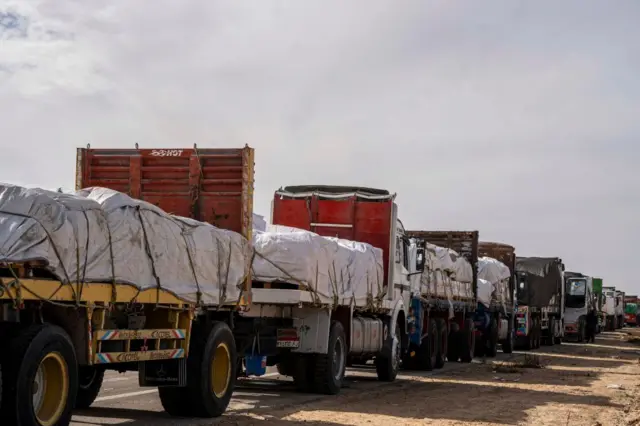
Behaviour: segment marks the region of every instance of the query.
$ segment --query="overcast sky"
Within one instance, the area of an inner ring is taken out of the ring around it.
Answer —
[[[256,149],[256,211],[268,216],[273,191],[281,185],[311,183],[377,186],[396,192],[401,217],[407,228],[480,230],[481,239],[513,243],[520,255],[561,256],[569,269],[603,277],[606,284],[639,293],[640,183],[640,1],[443,1],[377,0],[260,1],[0,0],[0,181],[51,188],[74,186],[75,148],[90,142],[95,147],[192,147],[240,147],[247,143]]]

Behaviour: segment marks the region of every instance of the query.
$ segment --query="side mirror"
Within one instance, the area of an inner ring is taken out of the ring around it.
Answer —
[[[425,268],[426,259],[425,254],[425,249],[421,247],[417,249],[416,266],[416,271],[419,272],[423,272]]]

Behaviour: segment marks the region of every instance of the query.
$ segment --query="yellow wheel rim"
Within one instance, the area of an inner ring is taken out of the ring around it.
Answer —
[[[230,384],[231,378],[232,365],[230,351],[226,343],[219,343],[215,350],[211,365],[211,385],[212,391],[216,397],[221,398],[225,395]]]
[[[54,424],[59,420],[63,413],[67,402],[69,389],[68,366],[65,360],[61,354],[57,352],[53,352],[46,355],[41,362],[36,373],[32,386],[33,400],[33,407],[35,416],[41,426],[50,426]]]

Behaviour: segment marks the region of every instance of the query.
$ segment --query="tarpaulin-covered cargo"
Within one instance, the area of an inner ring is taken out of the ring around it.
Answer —
[[[312,232],[286,226],[268,225],[265,232],[255,231],[253,238],[255,254],[252,266],[252,276],[254,281],[287,283],[297,285],[299,289],[308,291],[312,294],[314,302],[329,305],[352,305],[356,307],[372,307],[371,304],[381,300],[385,296],[383,251],[369,244],[331,237],[324,237]]]
[[[557,258],[527,257],[516,257],[516,272],[518,276],[518,286],[517,290],[518,300],[518,304],[527,306],[540,308],[549,307],[561,309],[561,297],[563,289],[563,265],[561,259]]]
[[[507,265],[493,258],[483,256],[478,259],[478,278],[486,281],[491,284],[490,305],[499,306],[506,311],[511,304],[510,284],[511,272]],[[488,307],[485,301],[484,305]]]
[[[436,231],[410,230],[405,234],[417,244],[425,247],[426,260],[424,273],[420,275],[420,293],[423,298],[429,300],[447,298],[449,307],[450,315],[453,315],[454,306],[467,312],[475,312],[479,292],[477,275],[478,243],[478,231]],[[443,285],[437,285],[440,281]]]
[[[236,303],[240,295],[244,278],[248,275],[251,256],[251,245],[240,234],[190,219],[169,215],[158,207],[106,188],[88,188],[73,194],[66,194],[3,184],[0,187],[0,263],[20,263],[36,261],[63,283],[83,283],[100,282],[130,284],[140,289],[161,288],[188,302],[216,305],[226,303]]]
[[[425,253],[426,257],[425,262],[425,269],[420,278],[420,292],[423,297],[428,298],[436,298],[448,300],[474,300],[473,287],[473,271],[470,263],[463,257],[453,250],[437,246],[433,244],[427,243]]]

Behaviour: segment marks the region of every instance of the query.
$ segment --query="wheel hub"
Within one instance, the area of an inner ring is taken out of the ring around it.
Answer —
[[[41,362],[36,372],[32,385],[32,403],[35,416],[40,425],[45,426],[51,426],[57,423],[64,411],[67,401],[69,388],[68,373],[68,367],[65,360],[61,354],[54,352],[46,355]]]

